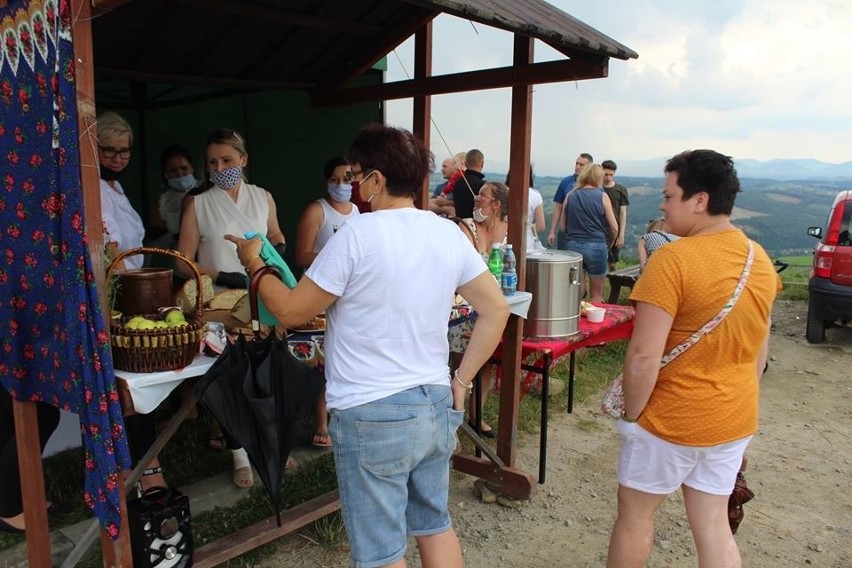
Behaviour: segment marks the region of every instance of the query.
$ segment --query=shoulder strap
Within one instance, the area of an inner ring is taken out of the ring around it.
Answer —
[[[652,231],[653,234],[657,234],[667,242],[672,242],[672,240],[670,236],[666,233],[658,230]]]
[[[746,262],[740,278],[731,297],[719,313],[701,328],[679,344],[663,357],[661,363],[661,368],[667,365],[694,345],[705,335],[714,329],[728,314],[736,304],[747,281],[754,258],[754,249],[751,240],[748,240],[748,254]]]

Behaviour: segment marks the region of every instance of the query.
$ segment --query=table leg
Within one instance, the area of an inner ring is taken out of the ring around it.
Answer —
[[[470,414],[473,427],[472,429],[478,439],[481,440],[482,406],[482,368],[476,374],[474,378],[474,404],[471,404]],[[475,444],[475,456],[481,459],[482,452],[479,444]]]
[[[545,480],[546,471],[548,420],[549,392],[549,372],[551,364],[551,356],[548,352],[543,359],[543,365],[541,373],[542,379],[541,397],[542,396],[541,411],[540,442],[539,475],[538,484],[544,484]]]
[[[611,288],[609,297],[607,303],[612,304],[617,304],[619,297],[620,293],[621,283],[610,279],[610,286]]]
[[[572,413],[574,404],[574,392],[575,370],[575,351],[572,351],[569,356],[569,389],[568,394],[567,413]]]

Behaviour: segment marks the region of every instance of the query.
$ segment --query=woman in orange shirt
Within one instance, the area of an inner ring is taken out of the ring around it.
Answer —
[[[649,559],[653,542],[653,515],[668,495],[681,487],[701,567],[740,567],[742,562],[728,523],[727,505],[746,446],[757,428],[759,379],[766,358],[771,307],[781,283],[769,258],[760,246],[753,242],[754,258],[744,288],[735,306],[719,324],[669,365],[659,368],[663,355],[715,318],[729,301],[742,275],[749,255],[749,240],[729,219],[740,186],[732,159],[707,149],[683,152],[668,161],[661,209],[670,232],[682,238],[659,249],[648,262],[630,297],[637,307],[633,333],[624,364],[624,414],[617,424],[623,442],[618,468],[618,516],[611,536],[607,567],[643,567]]]

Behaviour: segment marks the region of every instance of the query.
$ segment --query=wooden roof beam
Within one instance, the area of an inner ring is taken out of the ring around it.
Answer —
[[[165,83],[251,90],[287,90],[302,91],[311,89],[315,87],[315,83],[287,81],[238,79],[225,77],[208,77],[140,71],[102,67],[98,67],[99,79],[121,79],[131,81],[158,83]]]
[[[314,93],[313,101],[314,107],[325,107],[379,100],[391,100],[423,96],[509,87],[600,78],[608,77],[608,57],[575,57],[574,59],[536,63],[420,78],[377,85],[350,88],[326,93]]]
[[[424,14],[417,18],[411,20],[406,26],[397,21],[397,28],[390,28],[375,37],[384,41],[375,45],[371,45],[361,53],[352,53],[353,57],[361,58],[346,61],[334,68],[330,68],[326,74],[330,82],[322,84],[318,92],[336,92],[343,86],[348,84],[353,80],[367,72],[370,68],[416,32],[440,14],[435,11]],[[370,101],[379,99],[371,98],[366,100]]]
[[[289,12],[284,9],[272,9],[254,4],[229,0],[180,0],[181,4],[194,6],[200,9],[214,10],[234,15],[267,21],[276,21],[283,24],[308,27],[337,32],[344,32],[348,34],[365,35],[381,33],[382,27],[355,21],[313,16],[294,12]],[[285,6],[286,2],[280,4]]]

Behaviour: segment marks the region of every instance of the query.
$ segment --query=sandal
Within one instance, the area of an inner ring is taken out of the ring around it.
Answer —
[[[330,436],[328,432],[318,432],[313,433],[312,445],[318,447],[332,447],[332,442]]]
[[[217,451],[221,451],[227,449],[227,444],[224,435],[210,435],[208,439],[208,448]]]
[[[250,466],[244,466],[233,470],[232,480],[235,485],[240,488],[251,488],[254,483],[252,470]]]

